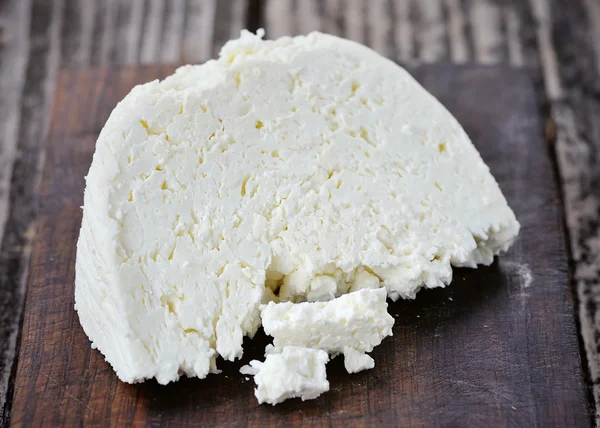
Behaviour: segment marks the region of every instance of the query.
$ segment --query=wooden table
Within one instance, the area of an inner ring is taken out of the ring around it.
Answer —
[[[31,244],[34,237],[39,182],[50,109],[60,69],[117,64],[199,62],[216,55],[223,42],[237,35],[240,29],[265,27],[269,38],[320,30],[360,41],[387,55],[408,62],[476,62],[486,64],[503,64],[527,68],[537,83],[539,105],[545,117],[545,132],[561,188],[572,261],[573,292],[577,303],[583,362],[590,402],[600,405],[600,240],[600,171],[597,151],[600,144],[600,1],[592,0],[215,0],[2,0],[0,10],[0,152],[0,424],[9,423],[13,379]]]

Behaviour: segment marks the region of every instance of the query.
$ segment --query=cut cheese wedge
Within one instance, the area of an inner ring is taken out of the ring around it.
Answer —
[[[75,296],[76,306],[83,329],[124,382],[138,382],[152,377],[165,384],[184,375],[203,378],[216,370],[216,357],[232,360],[241,356],[243,336],[252,336],[260,326],[259,304],[272,299],[294,302],[328,300],[350,291],[385,287],[390,298],[414,298],[419,288],[444,286],[452,280],[452,267],[492,263],[493,256],[509,247],[520,227],[497,184],[463,129],[446,109],[399,66],[362,45],[320,33],[269,41],[245,31],[240,39],[226,43],[218,60],[182,68],[162,82],[154,81],[134,88],[112,112],[98,139],[85,190],[82,227],[77,250]]]

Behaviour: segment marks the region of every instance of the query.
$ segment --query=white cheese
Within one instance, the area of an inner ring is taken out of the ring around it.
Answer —
[[[343,351],[344,353],[344,364],[345,368],[348,373],[355,373],[363,370],[372,369],[375,364],[373,358],[366,354],[362,353],[358,351],[354,348],[349,347],[345,347]]]
[[[366,271],[361,271],[356,274],[349,290],[351,292],[357,291],[361,289],[371,289],[380,287],[380,281],[378,277]]]
[[[336,279],[330,276],[324,275],[319,275],[311,279],[307,295],[307,301],[325,301],[333,299],[336,293],[337,289],[337,283]]]
[[[276,404],[290,398],[299,397],[304,401],[315,398],[329,390],[329,383],[326,378],[326,364],[329,359],[327,353],[321,350],[289,346],[283,348],[281,353],[268,354],[263,362],[255,360],[251,361],[249,366],[244,366],[240,371],[244,374],[254,375],[254,380],[256,384],[255,395],[260,403]]]
[[[520,227],[490,172],[456,120],[402,68],[365,47],[349,41],[319,33],[270,41],[243,31],[242,38],[226,43],[218,59],[202,65],[181,67],[172,77],[135,87],[113,111],[99,137],[87,179],[81,232],[77,248],[75,302],[83,329],[124,381],[131,383],[154,377],[162,384],[179,379],[180,374],[202,377],[216,370],[217,355],[229,360],[241,357],[243,335],[253,335],[259,326],[259,305],[279,292],[279,300],[327,300],[353,289],[384,286],[391,298],[413,298],[420,288],[443,286],[451,281],[452,267],[491,263],[493,255],[508,248]]]
[[[263,330],[274,338],[273,343],[275,349],[287,346],[297,346],[322,349],[331,354],[344,353],[347,348],[351,348],[361,353],[372,351],[386,337],[392,335],[393,317],[387,312],[386,291],[381,289],[365,289],[339,297],[328,302],[280,303],[269,303],[261,311]]]

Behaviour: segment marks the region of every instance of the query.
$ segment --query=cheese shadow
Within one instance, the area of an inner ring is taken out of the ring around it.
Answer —
[[[474,269],[455,269],[451,286],[420,291],[415,300],[388,301],[388,310],[395,319],[394,336],[387,338],[371,354],[376,363],[374,369],[351,375],[346,374],[343,364],[343,357],[336,357],[327,366],[330,391],[317,399],[304,402],[298,399],[289,400],[274,407],[267,405],[259,406],[253,394],[254,384],[252,377],[239,374],[239,368],[253,359],[264,360],[264,348],[272,339],[266,336],[261,328],[252,340],[245,337],[243,359],[231,363],[220,358],[216,364],[223,372],[218,375],[210,375],[204,380],[183,377],[180,381],[164,386],[152,381],[132,386],[133,391],[146,405],[150,420],[157,419],[176,420],[180,410],[185,410],[185,414],[191,414],[200,422],[204,411],[228,413],[227,419],[248,422],[265,413],[287,414],[291,412],[299,412],[308,417],[341,408],[349,396],[363,395],[366,403],[370,391],[395,387],[393,383],[398,381],[398,373],[407,372],[406,366],[417,364],[435,364],[435,347],[446,346],[446,342],[472,328],[487,329],[491,332],[502,328],[500,324],[486,318],[487,312],[495,312],[504,304],[509,304],[507,279],[500,269],[499,264],[496,260],[491,266]],[[346,414],[342,416],[346,421],[352,415]],[[431,355],[421,355],[426,351]]]

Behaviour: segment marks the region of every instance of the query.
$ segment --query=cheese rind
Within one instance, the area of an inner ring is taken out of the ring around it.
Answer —
[[[379,289],[365,289],[341,296],[328,302],[280,303],[270,303],[263,307],[261,315],[264,332],[274,338],[273,344],[276,349],[288,346],[297,346],[322,349],[331,354],[343,353],[349,347],[361,353],[372,351],[386,336],[391,336],[394,319],[387,311],[386,289]]]
[[[267,403],[274,405],[290,398],[300,397],[303,401],[315,398],[329,390],[329,383],[326,378],[326,364],[329,359],[327,353],[322,350],[288,346],[282,349],[280,353],[267,354],[264,363],[256,360],[250,361],[250,367],[246,366],[242,368],[242,373],[254,375],[254,380],[256,384],[255,395],[260,404]]]
[[[122,380],[131,383],[154,377],[162,384],[179,379],[180,374],[202,377],[216,370],[217,356],[230,360],[241,357],[243,336],[254,334],[260,325],[259,306],[278,290],[281,301],[326,300],[356,289],[384,286],[391,299],[414,297],[419,288],[443,286],[451,281],[452,267],[491,263],[494,255],[508,248],[520,227],[493,177],[457,121],[402,68],[362,45],[320,33],[268,41],[244,31],[240,39],[226,43],[218,60],[182,68],[166,79],[137,86],[117,105],[100,134],[86,182],[82,226],[77,249],[75,299],[81,324],[94,345],[104,354]]]

